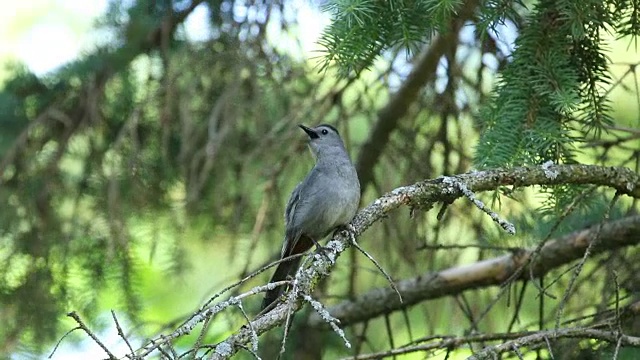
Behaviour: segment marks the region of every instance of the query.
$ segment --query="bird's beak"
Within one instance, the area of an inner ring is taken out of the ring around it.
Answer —
[[[313,129],[301,124],[300,123],[299,127],[306,132],[310,139],[315,139],[319,137],[317,133]]]

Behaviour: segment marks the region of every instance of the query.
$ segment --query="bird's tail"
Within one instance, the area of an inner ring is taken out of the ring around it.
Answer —
[[[299,257],[283,262],[278,265],[269,283],[285,280],[290,276],[293,276],[297,270],[300,264],[302,257]],[[279,296],[283,294],[285,290],[285,286],[279,286],[275,288],[266,292],[265,297],[262,304],[262,310],[263,310],[273,303]]]

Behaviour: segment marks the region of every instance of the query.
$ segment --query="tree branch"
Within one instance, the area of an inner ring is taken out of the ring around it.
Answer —
[[[377,288],[359,296],[353,300],[345,301],[328,309],[332,316],[339,319],[343,326],[363,321],[399,310],[423,301],[447,296],[482,287],[502,285],[522,266],[526,266],[535,249],[529,249],[463,266],[451,268],[437,272],[421,274],[416,277],[396,282],[404,301],[400,304],[394,291],[386,288]],[[528,267],[520,272],[519,280],[528,280],[531,273],[537,278],[556,268],[581,258],[589,244],[598,237],[592,248],[592,254],[598,253],[640,243],[640,216],[634,216],[604,224],[600,230],[598,225],[555,239],[549,240]],[[324,326],[322,321],[315,315],[310,318],[310,326]]]
[[[465,195],[459,188],[449,185],[452,179],[457,182],[466,184],[467,189],[474,191],[486,191],[509,185],[517,188],[535,185],[592,184],[614,188],[620,193],[640,198],[640,177],[630,169],[617,167],[607,167],[587,165],[558,165],[547,164],[536,167],[524,167],[505,170],[501,169],[473,172],[452,177],[429,180],[396,189],[378,199],[360,211],[352,222],[356,237],[361,234],[374,223],[384,217],[391,211],[403,205],[415,208],[430,208],[435,203],[441,201],[450,202]],[[251,322],[251,326],[246,326],[213,347],[211,359],[222,359],[229,358],[250,341],[256,333],[259,335],[274,327],[284,323],[289,313],[298,311],[302,305],[302,296],[311,294],[319,280],[328,276],[338,256],[351,246],[349,238],[346,234],[337,233],[328,243],[323,256],[314,256],[312,265],[305,269],[301,269],[294,280],[298,291],[288,293],[286,300],[267,313]],[[180,327],[174,332],[184,332]],[[586,243],[583,238],[579,243]],[[155,342],[163,342],[161,338]]]
[[[403,346],[390,350],[367,354],[360,354],[355,357],[343,358],[342,360],[356,359],[361,360],[376,359],[419,352],[426,352],[441,349],[453,349],[473,343],[483,344],[487,342],[502,341],[500,345],[486,347],[467,359],[495,359],[496,355],[504,352],[513,351],[514,347],[530,346],[542,343],[549,339],[571,338],[586,339],[595,339],[615,343],[621,339],[624,344],[630,346],[640,346],[640,338],[600,329],[582,328],[565,328],[556,330],[487,334],[475,334],[464,336],[444,336],[434,337],[424,344]]]
[[[545,339],[567,338],[596,339],[606,341],[612,343],[620,342],[626,346],[640,347],[640,338],[626,335],[611,331],[593,329],[575,328],[541,331],[531,335],[519,338],[515,340],[508,341],[500,345],[488,347],[468,358],[469,360],[494,359],[498,354],[509,351],[513,351],[518,348],[540,343],[545,342]]]

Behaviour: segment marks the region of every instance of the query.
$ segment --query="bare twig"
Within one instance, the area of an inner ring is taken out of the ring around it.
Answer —
[[[611,210],[619,198],[620,194],[616,193],[612,199],[602,219],[598,225],[594,237],[591,238],[578,265],[575,269],[573,274],[560,302],[556,317],[556,323],[555,327],[559,329],[562,314],[567,303],[568,299],[571,294],[576,281],[581,272],[583,267],[591,253],[593,247],[599,240],[604,223],[609,219],[609,215]]]
[[[146,356],[161,346],[170,342],[177,338],[190,333],[195,327],[198,324],[205,321],[226,308],[233,305],[237,305],[241,299],[260,293],[265,292],[277,286],[282,286],[292,283],[289,281],[280,281],[252,288],[251,290],[239,295],[232,297],[225,301],[200,310],[193,316],[169,335],[161,336],[159,340],[153,340],[148,344],[144,346],[139,356],[142,357]]]
[[[216,299],[228,291],[234,288],[239,286],[267,270],[281,263],[286,262],[303,256],[306,254],[302,253],[300,254],[295,254],[278,260],[270,263],[263,267],[249,274],[240,280],[228,286],[221,290],[217,293],[210,297],[200,309],[194,316],[200,311],[204,310],[207,307]]]
[[[342,339],[344,343],[347,348],[351,348],[350,342],[348,341],[344,332],[337,324],[339,324],[339,320],[331,316],[330,314],[319,301],[314,300],[314,299],[307,295],[304,295],[304,299],[311,304],[311,305],[325,322],[330,325],[334,332],[336,332]]]
[[[253,327],[252,323],[244,309],[244,308],[241,301],[237,305],[246,321],[251,331],[252,335],[252,347],[246,349],[257,359],[262,359],[257,355],[258,349],[258,337],[257,333]]]
[[[134,351],[130,343],[124,333],[117,319],[115,312],[112,309],[111,312],[114,322],[115,322],[118,334],[125,342],[130,351],[130,356],[128,355],[126,356],[134,360],[135,356]]]
[[[425,352],[437,350],[454,349],[470,343],[482,343],[494,341],[502,341],[499,345],[488,347],[467,358],[470,360],[493,359],[500,353],[511,351],[519,352],[519,348],[545,343],[549,345],[549,339],[554,339],[553,329],[546,331],[538,331],[507,333],[481,334],[457,337],[453,336],[440,336],[427,339],[428,343],[416,345],[402,346],[395,349],[343,358],[342,360],[368,360],[419,352]],[[640,346],[640,337],[623,336],[619,341],[615,332],[602,330],[583,328],[565,328],[560,330],[555,338],[570,338],[595,339],[614,343],[618,341],[627,346]],[[522,353],[516,354],[522,358]]]
[[[620,306],[619,285],[617,273],[614,269],[613,276],[615,292],[615,315],[616,331],[618,335],[618,340],[616,344],[615,351],[613,356],[613,360],[617,360],[621,344],[621,340],[620,339],[623,333],[622,326],[621,327]]]
[[[488,347],[468,358],[470,360],[492,359],[494,355],[512,350],[514,345],[523,346],[528,346],[540,343],[545,342],[547,338],[555,339],[562,338],[570,338],[593,339],[614,343],[619,342],[628,346],[640,347],[640,337],[635,337],[624,335],[619,335],[614,331],[610,331],[582,328],[566,328],[564,329],[556,329],[545,331],[539,331],[530,335],[507,341],[502,344],[491,347]]]
[[[350,238],[353,246],[358,250],[373,263],[376,267],[383,275],[397,294],[400,302],[403,303],[402,297],[395,283],[392,278],[371,255],[360,246],[357,242],[355,237],[351,231],[348,235]]]
[[[94,340],[94,342],[100,346],[104,350],[108,356],[110,360],[116,360],[117,358],[98,338],[84,323],[76,312],[74,310],[66,315],[75,320],[79,327],[81,329],[90,337]]]
[[[519,247],[499,246],[495,245],[475,244],[455,244],[449,245],[436,243],[438,244],[424,244],[419,246],[416,250],[429,250],[433,251],[444,250],[455,250],[474,249],[487,250],[500,251],[511,252],[516,251],[520,251],[523,249]]]
[[[456,178],[443,176],[441,178],[444,183],[452,186],[462,193],[466,197],[479,209],[491,217],[491,219],[495,222],[508,233],[515,236],[516,231],[515,226],[511,223],[503,219],[496,213],[487,207],[483,202],[479,200],[471,190],[463,183],[457,180]]]
[[[76,330],[81,330],[83,329],[79,326],[68,331],[59,339],[54,348],[48,357],[50,359],[51,359],[57,350],[59,346],[66,337],[70,334]]]

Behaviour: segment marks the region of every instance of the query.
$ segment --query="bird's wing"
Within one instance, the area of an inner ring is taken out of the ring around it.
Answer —
[[[305,244],[298,244],[300,237],[305,232],[303,228],[307,224],[311,217],[315,216],[314,209],[317,209],[319,202],[323,201],[322,191],[323,187],[319,185],[326,181],[321,172],[315,166],[304,180],[298,184],[292,193],[286,208],[285,215],[285,240],[283,245],[282,254],[283,257],[290,255],[296,246],[301,245],[305,252],[311,245]]]
[[[323,200],[322,192],[323,188],[322,184],[328,180],[322,174],[315,166],[303,181],[296,187],[291,196],[289,203],[295,202],[295,204],[287,207],[286,218],[286,231],[299,231],[305,220],[309,219],[312,210],[316,208],[318,203]]]
[[[291,194],[285,209],[284,217],[285,219],[285,225],[286,233],[285,238],[281,252],[281,257],[287,257],[288,249],[294,245],[288,243],[292,241],[290,232],[291,226],[294,222],[293,222],[296,209],[298,203],[300,198],[300,190],[302,186],[303,182],[299,182]]]
[[[299,182],[291,194],[285,209],[284,218],[285,216],[285,227],[288,227],[292,222],[295,212],[300,196],[300,190],[302,186],[302,182]]]

